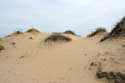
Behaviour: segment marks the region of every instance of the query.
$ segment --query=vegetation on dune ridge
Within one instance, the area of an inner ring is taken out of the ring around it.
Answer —
[[[108,35],[104,37],[100,40],[100,42],[104,41],[110,38],[112,38],[116,37],[114,38],[119,37],[125,37],[125,17],[119,22],[118,22]]]
[[[26,32],[30,33],[35,32],[40,32],[40,31],[34,28],[32,28],[26,31]]]
[[[68,30],[62,33],[67,34],[76,35],[76,33],[70,30]]]
[[[59,34],[53,34],[49,36],[44,40],[45,44],[47,42],[58,42],[59,41],[64,42],[68,42],[72,41],[72,39],[63,35]]]
[[[51,34],[68,34],[76,36],[78,36],[76,33],[70,30],[68,30],[64,32],[54,32]]]
[[[6,36],[7,37],[18,35],[22,34],[24,33],[20,31],[16,31],[11,34]]]
[[[88,35],[88,37],[92,37],[100,33],[107,32],[106,29],[102,28],[97,28],[96,30]]]
[[[12,34],[14,35],[23,34],[23,32],[19,31],[17,31]]]

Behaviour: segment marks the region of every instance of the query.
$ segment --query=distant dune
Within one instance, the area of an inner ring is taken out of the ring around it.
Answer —
[[[31,29],[25,32],[22,32],[18,31],[11,34],[10,35],[0,39],[0,83],[125,83],[125,40],[124,36],[125,24],[124,18],[122,21],[118,23],[114,29],[109,33],[102,29],[97,31],[86,37],[80,37],[70,30],[65,32],[59,33],[49,33],[41,32],[35,29]],[[99,41],[103,39],[103,43]],[[106,39],[103,38],[106,37]]]

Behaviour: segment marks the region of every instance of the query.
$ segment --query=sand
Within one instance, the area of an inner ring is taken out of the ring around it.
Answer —
[[[101,67],[101,70],[105,71],[124,72],[125,72],[125,67],[123,66],[125,63],[125,55],[124,57],[125,51],[125,40],[121,38],[112,40],[108,40],[104,42],[100,43],[99,42],[100,39],[106,35],[104,34],[99,34],[93,37],[81,37],[70,35],[66,35],[65,33],[65,36],[72,38],[72,42],[66,42],[50,43],[46,44],[44,43],[44,39],[51,34],[42,32],[40,33],[24,33],[19,35],[15,35],[3,38],[4,39],[0,40],[0,44],[4,46],[6,50],[2,50],[0,53],[0,83],[108,83],[104,80],[97,79],[96,74],[97,70]],[[91,63],[95,63],[92,66]]]

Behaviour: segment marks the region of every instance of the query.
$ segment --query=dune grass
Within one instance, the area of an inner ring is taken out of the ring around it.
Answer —
[[[102,28],[97,28],[96,30],[88,35],[88,37],[92,37],[100,33],[107,32],[106,29]]]
[[[24,33],[20,31],[16,31],[11,34],[6,36],[7,37],[9,37],[22,34]]]
[[[70,30],[68,30],[62,33],[67,34],[76,35],[76,33]]]
[[[125,18],[124,18],[119,22],[118,22],[108,35],[104,37],[99,41],[102,42],[108,39],[112,38],[121,37],[125,37]]]
[[[66,36],[59,34],[53,34],[49,36],[44,40],[45,44],[47,42],[60,42],[58,41],[63,42],[68,42],[72,41],[72,39]]]
[[[26,31],[26,32],[30,33],[34,32],[38,32],[36,33],[40,32],[40,31],[34,28],[32,28]]]

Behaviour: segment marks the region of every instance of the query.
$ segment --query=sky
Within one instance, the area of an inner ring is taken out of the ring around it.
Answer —
[[[125,0],[0,0],[0,36],[4,36],[18,30],[23,31],[24,31],[30,28],[36,28],[41,31],[46,32],[61,32],[67,30],[72,30],[81,35],[85,35],[89,33],[99,27],[103,27],[107,29],[107,30],[111,30],[115,25],[118,22],[125,16]]]

